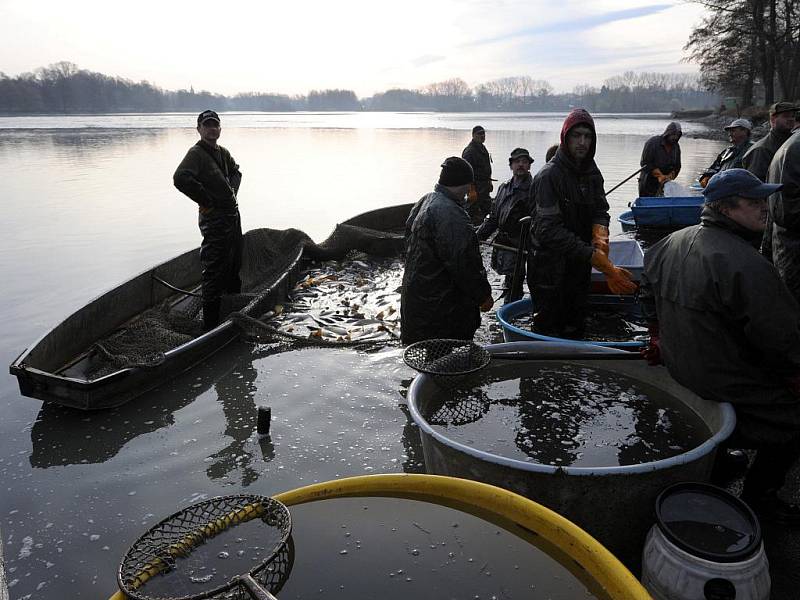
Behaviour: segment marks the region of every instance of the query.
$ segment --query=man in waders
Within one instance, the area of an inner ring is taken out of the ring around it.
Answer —
[[[800,455],[800,308],[772,265],[757,253],[757,244],[766,223],[767,197],[782,188],[779,184],[766,184],[744,169],[729,169],[713,176],[704,190],[705,202],[699,225],[685,228],[656,243],[645,255],[640,302],[650,325],[650,345],[644,353],[652,365],[663,362],[675,380],[706,399],[733,403],[737,417],[736,431],[726,444],[731,448],[757,448],[757,455],[745,479],[742,497],[757,509],[774,510],[780,515],[800,515],[793,498],[780,493],[786,474]],[[727,454],[722,454],[723,465],[715,465],[715,483],[724,484]]]
[[[643,167],[638,180],[640,197],[649,197],[662,195],[664,183],[675,179],[681,170],[681,150],[679,143],[682,132],[679,122],[671,122],[662,134],[650,138],[644,146],[639,166]]]
[[[545,335],[581,339],[584,333],[592,265],[605,275],[609,289],[615,294],[632,294],[637,287],[628,271],[617,267],[609,260],[609,207],[605,197],[603,177],[595,163],[596,137],[593,119],[585,109],[573,109],[565,119],[561,132],[561,142],[555,156],[533,177],[533,194],[535,206],[531,230],[533,252],[529,252],[528,283],[533,303],[534,330]]]
[[[492,170],[491,165],[492,161],[491,156],[485,146],[486,133],[484,128],[479,125],[472,128],[472,139],[462,152],[462,158],[468,162],[472,167],[475,179],[475,188],[477,192],[477,200],[467,209],[473,224],[480,224],[490,210],[491,199],[490,194],[493,189],[491,176]]]
[[[767,181],[769,167],[773,157],[782,144],[789,138],[796,123],[795,118],[798,107],[791,102],[777,102],[770,107],[770,130],[768,134],[753,144],[743,157],[743,167],[763,181]]]
[[[525,246],[521,235],[523,228],[520,220],[533,214],[533,204],[531,192],[532,180],[530,169],[534,160],[525,148],[516,148],[510,153],[509,166],[513,174],[512,178],[501,184],[491,206],[489,214],[476,232],[478,240],[487,240],[495,231],[494,243],[510,247],[517,248],[517,252],[496,248],[492,250],[491,266],[499,274],[504,275],[504,288],[505,304],[521,298],[525,273],[525,257],[520,255]],[[528,234],[528,226],[524,231],[525,240]]]
[[[401,341],[406,344],[428,339],[445,338],[471,340],[480,323],[480,311],[489,311],[492,305],[491,288],[484,269],[477,238],[466,211],[466,197],[473,184],[474,178],[471,166],[461,157],[448,157],[442,165],[439,180],[433,191],[418,201],[411,211],[406,224],[406,254],[401,296]]]
[[[743,118],[737,118],[724,128],[728,135],[731,145],[722,151],[716,158],[712,165],[699,177],[699,182],[702,187],[706,187],[707,183],[713,175],[721,171],[734,168],[743,168],[743,158],[745,154],[753,145],[751,138],[752,123],[748,120]]]
[[[197,130],[201,138],[188,152],[174,173],[173,179],[175,187],[199,205],[199,227],[203,238],[200,254],[202,273],[203,322],[205,332],[219,325],[222,294],[239,293],[241,289],[240,271],[242,259],[242,233],[237,201],[237,194],[242,177],[238,166],[227,149],[217,143],[221,133],[221,125],[219,115],[211,109],[201,112],[197,119]]]

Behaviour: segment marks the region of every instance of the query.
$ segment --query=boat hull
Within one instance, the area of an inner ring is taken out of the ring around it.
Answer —
[[[96,378],[86,377],[76,365],[86,364],[91,346],[132,322],[145,311],[165,302],[173,302],[187,297],[163,285],[158,280],[166,281],[176,288],[189,291],[199,289],[201,268],[198,247],[142,273],[100,296],[68,317],[22,353],[10,366],[10,372],[17,377],[21,395],[84,410],[104,409],[121,405],[159,386],[211,356],[239,337],[240,328],[229,318],[214,329],[166,351],[156,364],[128,366]],[[244,235],[245,255],[243,270],[245,289],[258,282],[258,293],[243,295],[247,303],[237,311],[257,319],[286,298],[300,276],[303,259],[325,259],[338,257],[353,249],[379,255],[398,254],[403,242],[402,230],[412,204],[379,209],[359,215],[339,225],[329,238],[318,246],[300,231],[253,230]],[[269,235],[285,243],[284,251],[270,256],[268,261],[263,261],[264,249],[259,246]],[[263,281],[259,281],[258,262],[269,264],[270,269]]]

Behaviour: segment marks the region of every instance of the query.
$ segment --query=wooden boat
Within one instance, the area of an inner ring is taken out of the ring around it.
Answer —
[[[169,315],[190,314],[192,305],[197,306],[201,280],[200,251],[196,248],[149,269],[95,299],[56,326],[23,352],[10,366],[11,374],[17,376],[21,395],[85,410],[108,408],[120,405],[157,387],[207,358],[237,338],[241,330],[230,317],[210,332],[184,332],[165,336],[155,356],[117,367],[104,356],[103,340],[120,339],[137,328],[157,309]],[[350,250],[360,250],[370,254],[387,256],[399,254],[403,244],[402,231],[412,203],[366,212],[340,224],[324,242],[318,245],[299,230],[256,229],[244,234],[243,293],[234,297],[224,314],[234,312],[258,319],[286,297],[298,279],[303,259],[327,259],[340,257]]]
[[[638,197],[629,205],[636,228],[681,228],[699,223],[704,200],[704,196],[690,196],[686,197]]]

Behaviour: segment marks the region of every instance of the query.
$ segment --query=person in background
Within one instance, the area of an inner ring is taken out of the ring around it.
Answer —
[[[641,156],[640,165],[643,169],[640,174],[638,180],[640,197],[648,197],[657,196],[663,193],[663,187],[666,182],[675,179],[681,170],[681,149],[679,143],[682,132],[680,124],[672,121],[661,135],[653,136],[646,142]]]
[[[776,152],[771,162],[768,172],[768,183],[779,184],[783,187],[769,197],[769,210],[767,224],[761,246],[761,252],[773,263],[784,282],[796,300],[800,303],[800,131],[796,131]]]
[[[531,231],[531,246],[533,251],[528,254],[528,283],[534,307],[534,330],[541,334],[578,339],[583,337],[592,266],[604,273],[611,293],[633,293],[637,288],[629,272],[614,265],[609,259],[609,208],[604,191],[604,180],[594,160],[597,142],[594,123],[589,113],[583,109],[574,109],[567,116],[561,129],[561,142],[555,156],[533,177],[533,195],[535,202]]]
[[[744,155],[753,144],[751,137],[752,125],[749,120],[742,118],[737,118],[724,128],[728,134],[731,145],[722,151],[716,158],[712,165],[699,177],[699,182],[702,187],[706,187],[707,183],[713,175],[723,170],[734,168],[743,168],[743,159]]]
[[[743,167],[758,177],[761,181],[766,181],[771,161],[778,149],[789,137],[795,125],[795,117],[798,107],[789,102],[777,102],[770,107],[770,133],[753,144],[743,157]]]
[[[219,325],[222,294],[241,292],[241,280],[239,274],[242,262],[242,230],[237,198],[242,176],[239,167],[228,150],[217,143],[221,133],[221,123],[218,114],[212,110],[205,110],[197,117],[197,130],[201,139],[191,147],[174,173],[173,182],[176,188],[198,204],[199,214],[199,227],[203,238],[201,249],[203,318],[204,330],[208,331]]]
[[[557,151],[559,146],[558,144],[554,144],[547,149],[545,156],[545,162],[549,162],[555,155]]]
[[[475,188],[477,192],[477,201],[473,202],[468,210],[473,224],[477,225],[481,223],[489,211],[491,202],[490,193],[494,190],[491,177],[492,171],[492,158],[485,146],[486,132],[482,126],[478,125],[472,129],[472,139],[462,152],[462,158],[470,164],[475,176]]]
[[[520,235],[523,229],[519,219],[530,216],[534,210],[531,195],[532,177],[530,173],[531,166],[534,161],[526,148],[516,148],[510,153],[509,166],[512,172],[512,178],[501,184],[491,206],[489,214],[476,232],[479,240],[486,240],[497,231],[493,241],[498,244],[520,248]],[[491,262],[492,268],[499,274],[504,275],[504,294],[506,303],[519,299],[514,291],[518,290],[521,298],[522,281],[514,281],[515,271],[520,279],[524,279],[524,266],[518,270],[518,257],[524,263],[525,259],[514,252],[493,248]]]
[[[727,446],[734,448],[757,448],[757,456],[746,477],[742,497],[754,507],[770,505],[788,513],[800,513],[778,494],[787,472],[800,455],[800,308],[773,266],[761,257],[753,243],[761,237],[764,228],[768,196],[780,190],[781,184],[766,184],[744,169],[728,169],[713,176],[704,190],[705,201],[700,224],[677,231],[651,247],[645,255],[640,300],[650,328],[650,344],[644,353],[651,365],[663,362],[674,379],[703,398],[734,404],[738,425]]]
[[[474,181],[473,171],[468,162],[458,157],[449,157],[443,162],[438,183],[432,192],[422,197],[412,209],[406,224],[406,253],[401,295],[401,341],[406,344],[428,339],[445,338],[471,340],[480,323],[480,311],[489,311],[492,306],[491,288],[484,268],[477,238],[466,211],[466,197]]]

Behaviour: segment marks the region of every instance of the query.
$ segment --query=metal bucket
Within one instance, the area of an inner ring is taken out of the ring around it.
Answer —
[[[520,315],[531,314],[533,307],[533,301],[528,297],[505,305],[496,312],[496,316],[502,327],[505,342],[526,341],[533,341],[581,344],[585,347],[587,345],[593,345],[630,350],[637,350],[647,345],[645,341],[636,340],[626,341],[604,341],[582,340],[578,341],[539,334],[516,326],[511,322]],[[589,310],[593,308],[612,309],[637,315],[640,309],[633,296],[625,296],[598,294],[589,294]]]
[[[702,399],[674,381],[664,367],[651,367],[643,361],[619,360],[587,361],[562,361],[607,370],[647,383],[680,401],[703,421],[711,433],[710,438],[695,448],[667,459],[637,465],[604,467],[560,467],[512,459],[482,451],[453,440],[435,429],[423,418],[429,403],[442,393],[442,388],[430,375],[417,376],[409,388],[408,401],[411,416],[420,429],[426,466],[429,472],[480,481],[508,489],[539,502],[574,522],[595,537],[636,573],[640,569],[642,548],[648,530],[654,521],[653,508],[656,497],[665,486],[680,481],[706,481],[710,474],[717,446],[730,435],[735,425],[735,414],[731,405]],[[486,369],[516,377],[532,374],[542,363],[535,361],[493,360]],[[585,352],[586,346],[581,344],[556,344],[541,342],[543,351],[555,348],[560,354],[570,347],[576,352]],[[490,352],[501,347],[506,350],[513,344],[488,346]],[[615,353],[613,349],[594,348],[601,353]]]

